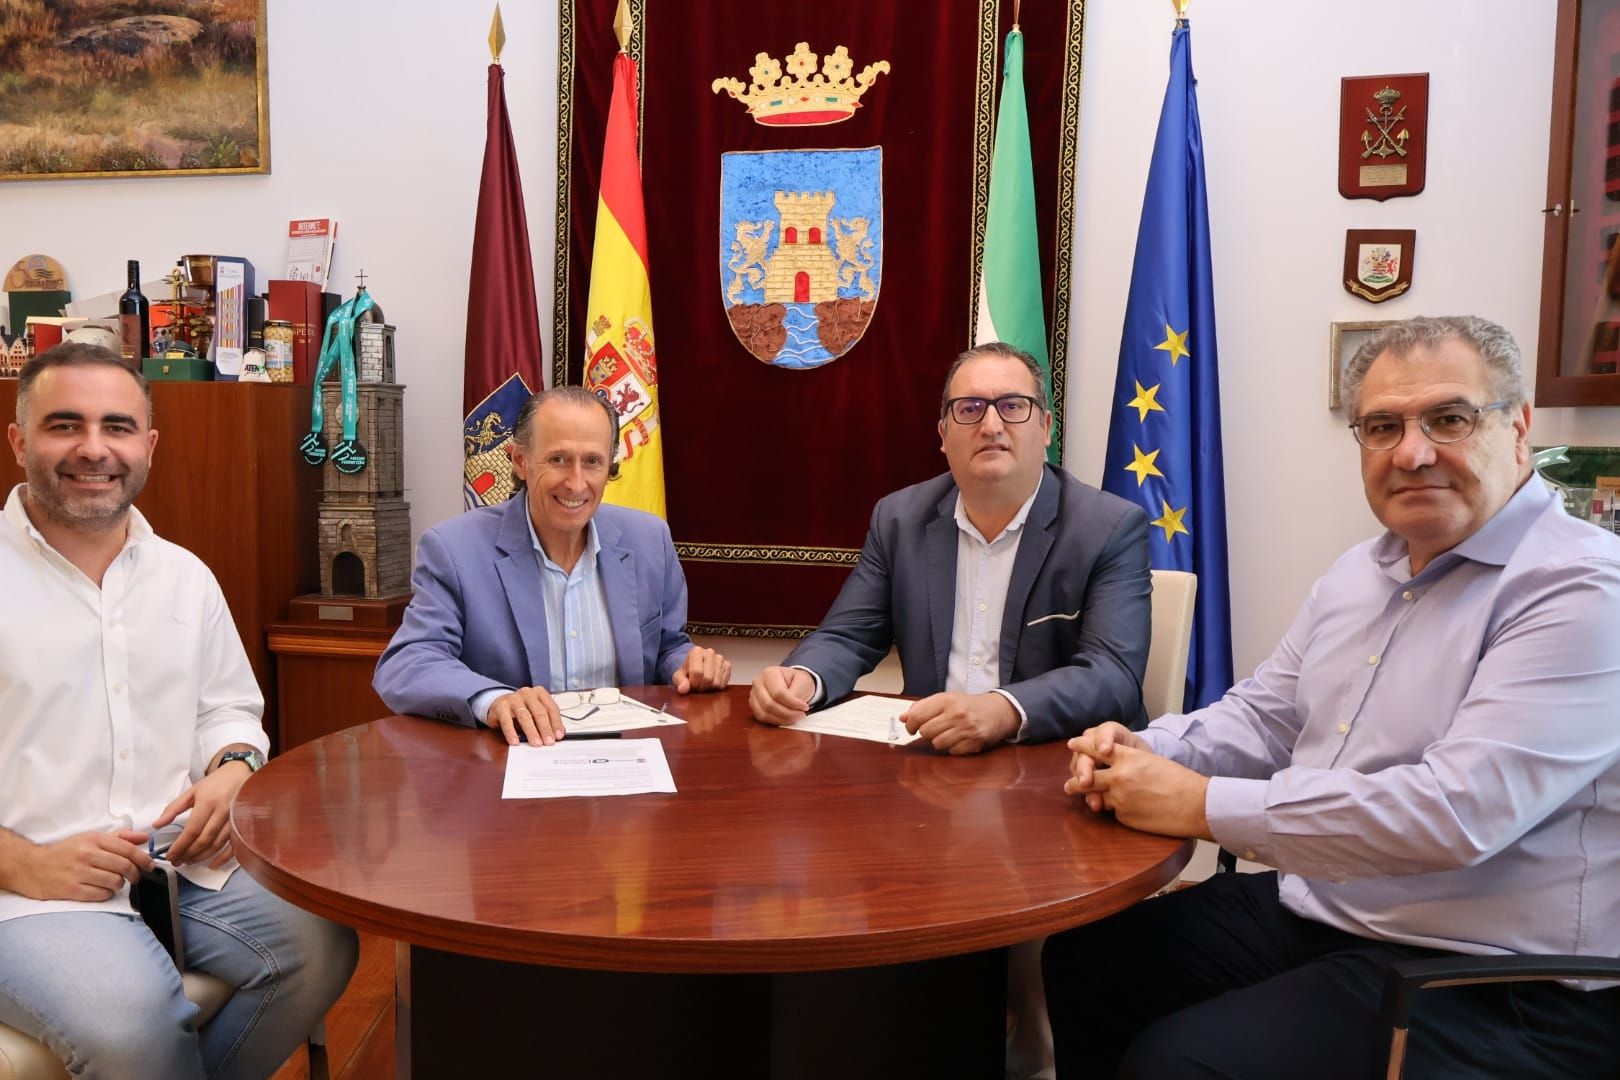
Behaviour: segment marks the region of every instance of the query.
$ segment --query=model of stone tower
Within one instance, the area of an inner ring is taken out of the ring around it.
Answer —
[[[380,322],[362,322],[356,329],[359,415],[357,437],[370,456],[366,468],[352,475],[340,472],[329,457],[322,467],[322,493],[317,522],[322,596],[380,599],[408,592],[411,567],[411,527],[408,504],[403,498],[403,386],[394,382],[394,327]],[[318,388],[324,400],[324,434],[329,447],[342,440],[341,385],[334,377]]]

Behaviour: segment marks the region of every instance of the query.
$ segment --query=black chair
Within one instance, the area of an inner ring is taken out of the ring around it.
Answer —
[[[1409,1024],[1420,991],[1427,988],[1476,984],[1573,979],[1620,982],[1620,958],[1546,955],[1503,955],[1499,956],[1458,956],[1396,962],[1388,972],[1380,1011],[1392,1030],[1391,1046],[1385,1080],[1398,1080],[1402,1076]]]

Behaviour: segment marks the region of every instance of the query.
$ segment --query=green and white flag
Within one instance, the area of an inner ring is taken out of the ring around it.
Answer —
[[[1015,28],[1006,37],[1001,91],[991,172],[987,226],[979,285],[975,345],[1001,340],[1031,354],[1042,367],[1049,402],[1052,395],[1050,364],[1044,318],[1029,129],[1023,82],[1023,42],[1021,32]],[[1057,417],[1048,456],[1053,463],[1060,463]]]

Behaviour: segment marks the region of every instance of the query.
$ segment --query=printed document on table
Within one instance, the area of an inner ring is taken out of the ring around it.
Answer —
[[[550,746],[509,746],[502,799],[621,795],[677,791],[660,740],[582,741],[571,745],[566,740]]]
[[[662,710],[627,697],[622,697],[614,703],[595,707],[579,720],[563,715],[564,732],[612,732],[684,724],[685,721]]]
[[[916,741],[920,736],[908,732],[899,718],[913,703],[907,700],[871,695],[862,695],[810,714],[806,719],[787,726],[789,730],[804,731],[854,738],[900,746]]]

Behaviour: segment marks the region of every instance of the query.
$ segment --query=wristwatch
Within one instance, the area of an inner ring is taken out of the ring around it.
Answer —
[[[241,761],[247,764],[251,772],[256,772],[264,766],[265,760],[263,754],[256,750],[243,751],[239,750],[225,753],[221,756],[216,768],[232,761]]]

